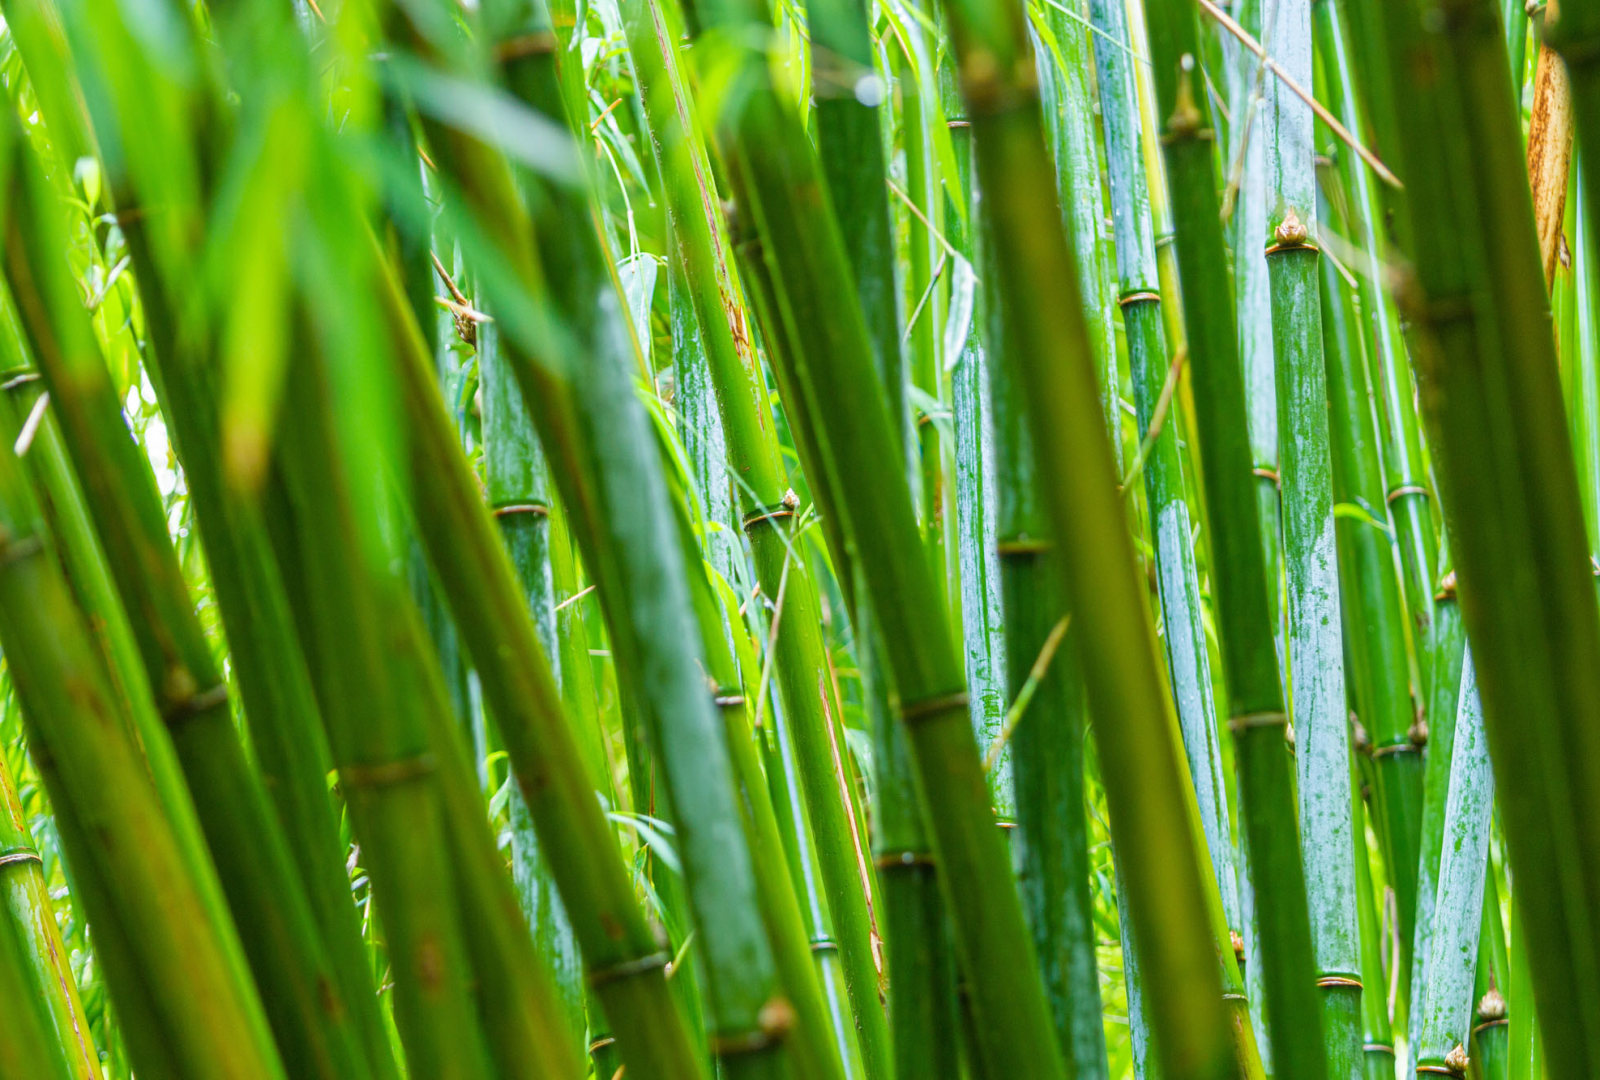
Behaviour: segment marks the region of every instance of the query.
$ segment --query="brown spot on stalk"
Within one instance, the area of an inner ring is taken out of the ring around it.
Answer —
[[[432,991],[441,988],[444,976],[444,962],[441,948],[437,940],[431,936],[419,943],[417,954],[417,972],[422,986],[425,990]]]
[[[1547,46],[1541,45],[1538,56],[1526,154],[1526,158],[1546,287],[1552,286],[1559,254],[1573,142],[1573,124],[1570,89],[1564,61]]]

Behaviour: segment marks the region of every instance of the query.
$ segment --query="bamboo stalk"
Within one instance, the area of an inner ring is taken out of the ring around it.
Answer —
[[[43,1080],[67,1080],[74,1075],[57,1035],[50,1009],[30,958],[25,929],[14,913],[9,910],[0,914],[0,1008],[4,1009],[7,1022],[0,1037],[0,1070],[9,1076],[39,1077]],[[0,858],[16,859],[27,850],[12,849]]]
[[[280,1077],[284,1075],[228,925],[207,896],[217,885],[202,883],[155,787],[111,689],[104,668],[57,565],[17,461],[9,451],[0,453],[0,510],[7,557],[0,578],[0,633],[11,676],[21,697],[33,754],[49,763],[44,774],[55,805],[71,805],[94,829],[67,833],[69,860],[90,868],[97,880],[117,880],[116,893],[105,893],[122,925],[138,930],[125,939],[135,953],[119,958],[139,966],[118,973],[116,985],[126,990],[138,983],[150,994],[151,1015],[163,1030],[167,1058],[180,1076]]]
[[[1582,1069],[1600,1043],[1600,958],[1593,948],[1589,916],[1596,893],[1584,823],[1598,782],[1591,765],[1600,758],[1590,717],[1600,632],[1566,426],[1548,422],[1561,401],[1532,211],[1497,10],[1475,1],[1456,14],[1443,37],[1432,35],[1410,5],[1382,5],[1393,81],[1407,91],[1395,101],[1404,138],[1400,171],[1411,183],[1409,237],[1427,239],[1425,257],[1414,247],[1413,309],[1426,348],[1415,350],[1461,585],[1463,622],[1474,642],[1485,720],[1500,787],[1530,794],[1502,805],[1508,848],[1529,933],[1535,970],[1542,986],[1541,1012],[1555,1069]],[[1439,74],[1425,85],[1415,79],[1417,56]]]
[[[62,940],[55,907],[43,871],[43,863],[29,829],[11,772],[0,762],[0,889],[4,893],[3,935],[14,937],[3,960],[12,971],[0,977],[6,984],[7,1052],[9,1067],[17,1076],[59,1076],[82,1080],[98,1080],[103,1075],[74,974]],[[30,1057],[35,1063],[31,1073],[23,1062]],[[15,426],[7,423],[5,431],[15,431]]]
[[[152,479],[124,425],[111,383],[72,285],[48,271],[61,247],[61,229],[31,160],[17,163],[23,174],[12,190],[26,212],[14,217],[7,241],[6,271],[28,337],[61,418],[66,445],[89,492],[97,530],[132,622],[155,700],[179,758],[225,892],[287,1064],[311,1075],[364,1076],[363,1055],[332,987],[332,971],[286,843],[238,741],[224,685],[188,595]]]
[[[620,861],[594,857],[615,842],[593,796],[593,782],[562,711],[553,673],[538,644],[537,626],[517,587],[514,566],[497,537],[426,368],[426,352],[415,331],[402,319],[393,327],[403,398],[412,430],[412,492],[423,539],[476,664],[508,753],[582,949],[590,983],[606,1009],[625,1059],[644,1076],[692,1076],[699,1073],[682,1022],[668,996],[663,969],[666,960],[639,911]],[[505,386],[488,395],[498,429]],[[398,296],[387,296],[391,319],[402,314]],[[497,372],[499,357],[494,353],[489,371]],[[527,510],[516,516],[530,520],[536,511]]]
[[[1445,828],[1448,840],[1443,849],[1426,987],[1417,1007],[1423,1014],[1420,1038],[1414,1055],[1419,1074],[1430,1068],[1445,1067],[1464,1072],[1470,1035],[1473,977],[1477,966],[1492,804],[1493,781],[1483,727],[1484,721],[1471,654],[1463,664],[1460,713],[1456,727]]]
[[[846,569],[862,679],[871,725],[877,793],[872,850],[881,885],[889,1023],[896,1077],[954,1077],[959,1069],[955,958],[952,953],[945,898],[939,892],[932,842],[920,808],[907,732],[895,720],[890,666],[869,589]],[[908,402],[909,358],[902,346],[900,309],[889,297],[899,296],[879,114],[872,90],[883,88],[882,76],[873,69],[873,45],[865,4],[820,3],[813,6],[813,58],[820,165],[842,235],[853,237],[847,256],[879,386],[887,402],[895,452],[908,463],[908,478],[920,488]],[[786,363],[776,363],[786,411],[810,415],[803,388],[794,386]],[[796,440],[814,460],[821,457],[814,425],[806,425]],[[835,493],[822,504],[825,515],[837,517]],[[772,329],[778,316],[770,312],[762,324]],[[825,477],[825,491],[837,489],[838,480]],[[808,479],[818,470],[802,456]],[[1002,774],[988,775],[991,793]],[[843,92],[846,87],[866,89],[866,95]],[[995,805],[1010,807],[1009,791]]]
[[[673,502],[697,622],[705,644],[708,682],[725,730],[741,797],[742,823],[748,837],[759,895],[758,902],[771,939],[779,977],[798,1016],[799,1034],[791,1038],[797,1076],[825,1079],[845,1076],[839,1045],[824,999],[792,879],[789,874],[772,799],[761,772],[750,720],[748,691],[730,647],[720,607],[707,576],[681,499]]]
[[[1508,1022],[1503,988],[1509,985],[1509,963],[1493,860],[1489,859],[1484,887],[1482,921],[1473,991],[1472,1026],[1468,1051],[1477,1080],[1506,1080],[1509,1065],[1508,1046]]]
[[[1313,114],[1275,80],[1270,86],[1260,136],[1267,141],[1269,206],[1266,256],[1271,288],[1286,584],[1287,638],[1303,858],[1317,986],[1321,988],[1322,1047],[1305,1038],[1318,1007],[1293,969],[1276,966],[1296,958],[1274,955],[1279,949],[1299,947],[1294,938],[1263,941],[1268,1021],[1275,1067],[1292,1075],[1352,1077],[1359,1072],[1359,951],[1354,905],[1353,839],[1348,791],[1349,749],[1333,496],[1333,456],[1329,441],[1329,390],[1325,360],[1318,223],[1315,198]],[[1279,0],[1274,9],[1274,43],[1279,65],[1304,84],[1312,80],[1311,6],[1308,0]]]
[[[1078,626],[1078,640],[1117,842],[1125,846],[1124,878],[1139,940],[1148,943],[1149,987],[1163,1061],[1169,1074],[1203,1075],[1224,1067],[1219,994],[1213,958],[1191,949],[1205,938],[1205,889],[1182,793],[1183,771],[1168,707],[1161,700],[1157,661],[1115,486],[1110,448],[1094,429],[1104,425],[1079,306],[1071,297],[1056,308],[1065,325],[1041,321],[1046,307],[1034,291],[1044,283],[1068,290],[1078,279],[1064,234],[1039,223],[1049,219],[1049,171],[1037,99],[1016,82],[1029,64],[1020,16],[1007,17],[973,4],[949,8],[978,155],[980,182],[994,242],[1005,366],[1025,389],[1036,464]],[[1148,855],[1163,843],[1168,854],[1160,889],[1150,888]],[[1133,798],[1132,777],[1158,770],[1169,779],[1144,785],[1140,798]],[[1130,756],[1137,744],[1144,758],[1136,770]],[[1098,464],[1064,470],[1065,460]],[[1174,940],[1179,925],[1191,931],[1182,941]],[[1176,798],[1154,803],[1154,790]]]
[[[989,373],[994,406],[996,474],[999,490],[996,530],[1006,628],[1006,656],[1012,713],[1013,774],[1017,818],[1018,878],[1062,1052],[1077,1077],[1104,1076],[1106,1065],[1090,901],[1083,751],[1088,716],[1084,677],[1074,651],[1083,629],[1071,626],[1073,612],[1065,610],[1061,570],[1040,494],[1046,482],[1037,469],[1027,425],[1026,387],[1008,365],[1014,330],[1005,323],[1001,304],[991,313],[989,338],[1000,361]],[[1059,650],[1049,643],[1064,631],[1068,639]],[[984,267],[986,276],[999,273],[998,265]],[[1022,698],[1032,683],[1032,698]]]
[[[1362,795],[1361,774],[1353,757],[1351,763],[1351,786],[1352,820],[1355,835],[1356,909],[1361,949],[1361,1005],[1363,1050],[1362,1073],[1365,1080],[1394,1080],[1397,1060],[1386,991],[1387,987],[1379,921],[1371,869],[1371,856],[1367,841],[1366,809]]]
[[[981,1056],[989,1069],[1056,1075],[1060,1068],[1041,991],[1015,976],[1035,963],[1020,905],[1008,883],[1003,841],[994,829],[968,713],[961,660],[954,649],[936,583],[924,561],[905,556],[920,547],[908,488],[897,474],[840,471],[844,518],[878,617],[921,790],[940,794],[923,800],[944,893],[950,905],[956,946],[967,980]],[[733,170],[739,214],[752,216],[782,309],[762,312],[780,317],[802,348],[781,354],[834,460],[894,461],[897,447],[882,392],[870,379],[868,334],[858,309],[834,302],[838,283],[850,280],[848,267],[815,158],[794,112],[777,93],[759,50],[744,50],[737,69],[747,91],[723,117],[718,133]],[[708,26],[745,35],[762,26],[766,17],[762,3],[699,6]]]
[[[1231,243],[1238,347],[1245,378],[1246,418],[1263,547],[1268,575],[1268,597],[1283,677],[1288,678],[1285,632],[1282,510],[1270,271],[1263,253],[1262,237],[1270,234],[1267,218],[1271,202],[1268,192],[1268,140],[1262,133],[1270,75],[1258,59],[1241,48],[1231,71],[1230,111],[1239,118],[1229,128],[1226,159],[1227,181],[1238,189],[1231,210]],[[1242,0],[1240,15],[1242,26],[1276,47],[1271,25],[1265,21],[1264,0]],[[1251,982],[1259,984],[1260,962],[1255,963]],[[1264,1009],[1264,995],[1256,994],[1255,1009]]]
[[[1172,374],[1173,359],[1161,322],[1162,297],[1157,269],[1149,195],[1138,138],[1138,104],[1130,59],[1126,12],[1115,0],[1092,0],[1091,12],[1117,256],[1119,298],[1142,439],[1155,439],[1142,470],[1155,549],[1168,673],[1216,884],[1230,929],[1239,927],[1237,884],[1232,834],[1209,658],[1176,421],[1170,412],[1152,437],[1161,397]]]
[[[738,478],[738,509],[763,594],[774,598],[784,590],[785,608],[772,649],[785,729],[797,754],[801,787],[850,995],[857,1040],[870,1075],[885,1071],[889,1063],[888,1026],[879,996],[881,977],[872,953],[873,917],[869,884],[862,873],[866,857],[851,826],[855,808],[840,796],[829,729],[842,710],[826,672],[815,577],[796,535],[767,395],[716,206],[716,193],[694,108],[659,4],[629,1],[622,9],[648,120],[654,132],[678,250],[690,279],[715,286],[695,289],[696,309],[733,475]],[[825,30],[824,8],[813,16],[819,35]]]
[[[1166,160],[1171,180],[1197,413],[1211,530],[1212,584],[1224,661],[1241,802],[1262,945],[1261,960],[1275,1065],[1281,1044],[1291,1055],[1290,1040],[1306,1041],[1308,1019],[1292,1035],[1282,1021],[1303,1014],[1313,985],[1305,880],[1294,822],[1292,783],[1281,749],[1284,702],[1273,639],[1267,576],[1261,544],[1257,495],[1249,489],[1250,449],[1245,422],[1245,399],[1231,299],[1224,267],[1223,239],[1212,181],[1211,152],[1193,21],[1164,2],[1147,7],[1152,59],[1166,131]]]
[[[779,993],[770,948],[756,906],[750,858],[734,804],[733,779],[723,732],[700,682],[700,663],[677,545],[643,540],[662,535],[670,514],[652,434],[631,382],[636,359],[596,237],[588,228],[583,190],[551,186],[531,221],[513,191],[511,174],[504,161],[473,137],[433,120],[425,125],[442,167],[462,185],[468,224],[497,249],[513,274],[487,296],[508,333],[505,349],[552,461],[559,491],[607,614],[620,679],[632,684],[625,692],[642,709],[672,807],[689,900],[695,918],[713,1027],[712,1050],[732,1076],[774,1076],[787,1069],[786,1037],[795,1015]],[[567,123],[547,54],[517,57],[520,68],[505,75],[549,119]],[[559,335],[517,314],[528,309],[525,289],[543,301],[546,281],[552,298],[575,320]],[[426,41],[414,24],[413,39],[435,52],[441,43]],[[543,266],[534,260],[533,237],[539,237]]]
[[[192,333],[179,336],[169,290],[162,280],[151,236],[136,213],[122,226],[133,262],[150,346],[160,371],[152,370],[164,387],[175,443],[188,453],[184,468],[220,603],[263,784],[273,804],[336,975],[333,1009],[349,1009],[349,1019],[371,1070],[379,1077],[395,1075],[393,1051],[379,1015],[374,983],[360,935],[327,788],[328,758],[309,681],[265,535],[251,498],[223,479],[220,438],[203,365],[213,344]],[[62,67],[61,45],[52,39],[51,14],[31,3],[16,3],[7,11],[35,30],[22,44],[34,70]],[[109,188],[124,202],[138,203],[122,159],[104,159]],[[96,118],[106,134],[124,127],[128,116],[101,111]],[[50,116],[53,127],[72,127],[79,121],[75,110]],[[130,108],[120,95],[112,100]],[[130,67],[142,59],[129,55]]]
[[[481,391],[486,497],[527,605],[543,656],[558,658],[548,662],[558,690],[564,671],[559,665],[553,574],[550,563],[550,498],[547,467],[513,377],[499,351],[498,328],[490,323],[477,327],[476,348]],[[539,839],[535,821],[519,781],[510,801],[513,876],[539,953],[549,962],[573,1036],[582,1040],[585,1029],[585,998],[580,947],[560,895],[551,853]],[[582,753],[594,739],[582,740],[576,718],[570,725],[576,752],[584,767],[583,780],[591,790],[597,785],[595,755]],[[586,823],[597,839],[600,832],[592,821]],[[496,720],[500,730],[516,722]],[[479,663],[480,670],[492,667],[492,663]]]

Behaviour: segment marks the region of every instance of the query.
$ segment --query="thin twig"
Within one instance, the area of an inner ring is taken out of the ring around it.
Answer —
[[[1361,144],[1350,131],[1269,56],[1263,46],[1211,0],[1195,0],[1201,7],[1249,50],[1259,57],[1265,66],[1288,88],[1311,108],[1313,112],[1367,163],[1379,177],[1396,189],[1403,189],[1401,182],[1376,155]]]
[[[941,231],[934,227],[905,191],[904,191],[891,180],[886,178],[886,182],[889,188],[900,198],[936,239],[950,258],[960,258],[959,254],[945,237]]]
[[[1049,668],[1054,656],[1070,625],[1071,617],[1070,612],[1054,626],[1042,646],[1014,702],[1007,711],[1002,728],[989,747],[985,755],[983,765],[986,772],[992,770]]]
[[[1121,484],[1124,497],[1132,487],[1133,481],[1140,475],[1155,441],[1162,431],[1187,353],[1186,345],[1181,345],[1175,352],[1160,395],[1157,402],[1145,437],[1141,440],[1136,457]]]

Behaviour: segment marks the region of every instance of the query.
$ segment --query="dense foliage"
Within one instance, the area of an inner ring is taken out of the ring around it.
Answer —
[[[1328,1078],[1583,1076],[1600,1053],[1600,329],[1585,136],[1600,137],[1600,14],[1503,0],[790,0],[0,0],[0,990],[0,1080],[521,1078]]]

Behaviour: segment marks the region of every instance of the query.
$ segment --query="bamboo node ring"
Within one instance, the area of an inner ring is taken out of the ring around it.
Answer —
[[[36,850],[26,847],[16,847],[0,853],[0,867],[26,863],[37,863],[42,864],[42,858]]]
[[[671,954],[664,950],[624,960],[612,965],[589,969],[585,980],[592,989],[614,982],[659,970],[664,970],[671,961]]]
[[[1346,975],[1329,975],[1318,978],[1316,983],[1319,988],[1350,988],[1358,990],[1363,988],[1362,982],[1357,978]]]
[[[823,936],[810,939],[809,943],[811,951],[815,953],[831,951],[838,951],[839,947],[836,941],[830,938]]]
[[[965,708],[969,702],[968,693],[963,689],[958,691],[937,695],[907,704],[903,703],[900,709],[901,720],[908,724],[960,708]]]
[[[1126,294],[1120,297],[1118,301],[1119,307],[1125,308],[1135,303],[1142,302],[1160,302],[1161,297],[1158,292],[1150,290],[1138,290]]]
[[[1370,1053],[1375,1052],[1384,1053],[1394,1056],[1394,1048],[1387,1044],[1370,1042],[1363,1044],[1363,1053]]]
[[[351,763],[338,768],[341,786],[352,789],[389,787],[409,782],[430,774],[435,769],[435,761],[430,753],[424,752],[416,755],[386,762],[368,763]]]
[[[1221,996],[1222,1001],[1248,1001],[1247,995],[1236,992],[1224,992]]]
[[[800,500],[790,488],[779,503],[758,507],[741,517],[741,524],[745,531],[750,531],[754,526],[770,520],[793,517]]]
[[[228,697],[228,689],[224,683],[220,682],[204,690],[184,696],[168,705],[162,710],[162,719],[170,729],[184,721],[195,718],[216,707],[226,704]]]
[[[1403,484],[1396,487],[1387,493],[1386,503],[1392,505],[1400,498],[1410,495],[1419,495],[1425,498],[1431,497],[1431,493],[1426,486],[1414,484]]]
[[[522,503],[512,503],[494,507],[493,514],[496,518],[518,514],[530,514],[541,517],[548,517],[550,512],[548,504],[536,502],[526,502]]]
[[[1269,480],[1277,487],[1281,488],[1281,477],[1277,470],[1264,467],[1256,467],[1252,469],[1252,474],[1259,478]]]
[[[1375,759],[1393,754],[1404,752],[1416,752],[1420,748],[1407,737],[1402,741],[1387,744],[1373,748],[1370,755]]]
[[[614,1036],[603,1036],[590,1042],[588,1046],[588,1053],[592,1054],[599,1050],[614,1044],[615,1040]]]
[[[746,700],[743,694],[735,693],[730,693],[726,694],[719,694],[713,698],[713,704],[718,707],[726,707],[743,706]]]
[[[900,850],[879,853],[874,859],[875,868],[885,870],[899,867],[928,866],[936,865],[935,859],[932,853],[926,851]]]
[[[1281,711],[1268,711],[1229,717],[1228,728],[1232,734],[1237,735],[1251,729],[1265,727],[1288,727],[1288,714]]]
[[[1001,556],[1014,555],[1036,555],[1048,552],[1053,549],[1053,544],[1047,540],[1035,538],[1023,537],[996,542],[996,553]]]
[[[540,31],[511,38],[498,44],[494,51],[495,59],[501,63],[536,55],[545,55],[555,51],[557,40],[554,33],[550,31]]]

